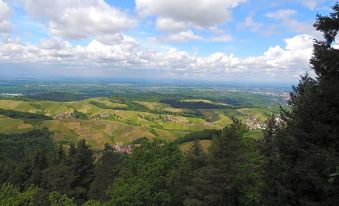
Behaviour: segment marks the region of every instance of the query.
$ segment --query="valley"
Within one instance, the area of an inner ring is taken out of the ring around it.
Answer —
[[[83,138],[93,147],[97,149],[102,149],[105,143],[124,145],[142,138],[152,139],[157,138],[173,141],[184,137],[195,132],[207,130],[219,130],[232,123],[233,118],[239,119],[249,127],[249,133],[256,134],[263,128],[263,124],[269,114],[278,110],[280,104],[284,105],[286,101],[284,97],[286,92],[269,88],[251,89],[209,85],[195,85],[187,86],[183,84],[168,84],[152,83],[148,84],[116,83],[107,84],[95,83],[57,82],[50,83],[44,82],[26,81],[22,82],[16,82],[14,87],[9,83],[2,86],[0,90],[2,94],[0,101],[0,133],[11,134],[9,133],[25,132],[39,128],[48,128],[53,134],[54,140],[63,143],[75,142]],[[7,95],[20,92],[20,95]]]

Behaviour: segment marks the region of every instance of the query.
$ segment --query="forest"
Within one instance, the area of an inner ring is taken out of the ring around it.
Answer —
[[[310,63],[316,77],[305,74],[290,94],[289,107],[280,107],[279,119],[276,114],[269,115],[262,133],[262,138],[247,138],[249,128],[241,121],[235,118],[220,130],[206,130],[188,135],[176,141],[157,138],[150,139],[140,138],[127,148],[118,148],[111,144],[105,144],[103,149],[94,148],[84,139],[68,144],[54,141],[52,131],[42,128],[16,134],[0,134],[0,205],[9,206],[29,206],[33,205],[70,206],[82,205],[87,206],[163,205],[184,206],[298,206],[339,206],[339,50],[333,47],[339,28],[339,2],[333,6],[333,11],[327,16],[318,15],[314,27],[323,34],[324,40],[315,40],[313,56]],[[0,110],[0,114],[6,116],[20,117],[31,120],[48,118],[43,115],[35,115],[7,110]],[[190,103],[177,101],[167,102],[172,105],[183,104],[200,108],[210,107],[209,103],[199,102]],[[186,151],[180,150],[179,142],[192,141],[190,148]],[[203,148],[199,140],[212,140],[208,149]],[[87,119],[86,114],[76,111],[77,119]],[[147,110],[139,104],[130,104],[129,107]]]

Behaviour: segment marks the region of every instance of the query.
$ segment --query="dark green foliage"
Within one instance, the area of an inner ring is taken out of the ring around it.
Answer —
[[[71,166],[73,178],[73,179],[71,183],[72,190],[71,188],[72,197],[74,197],[77,202],[81,203],[88,199],[87,195],[90,188],[90,186],[94,178],[94,157],[93,152],[89,145],[87,145],[85,140],[83,139],[78,142],[77,147],[75,150],[75,152],[71,157]]]
[[[6,116],[11,118],[18,119],[36,120],[50,120],[53,118],[43,115],[45,114],[33,113],[25,112],[10,110],[0,109],[0,115]]]
[[[189,167],[190,171],[195,171],[200,168],[204,166],[206,163],[207,158],[205,153],[201,145],[198,140],[194,140],[192,145],[189,150],[187,155]]]
[[[0,135],[0,160],[1,158],[0,167],[0,184],[7,182],[9,182],[21,188],[26,188],[33,184],[39,185],[41,177],[41,170],[47,167],[48,163],[47,156],[53,154],[55,147],[51,138],[51,133],[46,129],[42,130],[33,130],[33,131],[21,134],[4,135]]]
[[[0,134],[0,160],[8,159],[13,160],[21,160],[26,157],[30,157],[34,156],[37,151],[43,151],[48,152],[54,150],[54,146],[53,142],[51,138],[51,133],[46,129],[39,130],[34,130],[26,133],[18,134],[9,134],[11,135],[4,134]]]
[[[32,170],[30,178],[28,179],[26,184],[28,185],[32,185],[39,186],[41,185],[42,174],[42,170],[47,168],[48,166],[48,160],[45,152],[41,152],[40,150],[34,157],[32,163]]]
[[[94,155],[92,149],[87,145],[85,140],[79,141],[76,146],[72,143],[66,153],[62,145],[57,146],[53,145],[47,153],[45,147],[37,147],[27,144],[27,151],[30,155],[23,153],[21,162],[5,159],[2,163],[0,179],[1,183],[10,182],[19,187],[23,191],[27,191],[33,185],[41,188],[34,195],[34,204],[41,205],[72,205],[76,204],[93,205],[193,205],[199,201],[206,205],[213,205],[220,204],[227,198],[237,197],[242,205],[255,205],[258,191],[251,185],[257,183],[255,166],[253,167],[251,158],[253,144],[243,141],[242,135],[244,131],[240,123],[238,126],[231,126],[227,128],[215,140],[211,152],[205,153],[196,139],[186,157],[179,149],[177,143],[158,140],[149,141],[145,139],[139,142],[130,155],[116,153],[109,145],[99,154],[99,158],[94,168]],[[224,165],[228,165],[228,169],[234,166],[234,170],[225,173]],[[88,201],[90,197],[102,202]],[[25,138],[28,134],[22,134],[20,138]]]
[[[32,99],[45,100],[61,102],[65,102],[82,100],[94,97],[96,97],[96,95],[84,94],[73,93],[67,92],[47,92],[43,93],[39,93],[31,95],[28,95],[27,97]]]
[[[187,194],[183,205],[259,205],[259,195],[258,185],[260,185],[260,178],[258,165],[261,164],[257,158],[255,147],[253,142],[249,142],[243,138],[246,131],[246,129],[242,124],[235,120],[233,124],[225,128],[222,132],[220,138],[214,140],[206,164],[202,167],[194,170],[190,186],[187,187]],[[199,151],[199,149],[194,150]]]
[[[89,103],[102,109],[117,109],[117,108],[109,106],[105,104],[95,101],[89,101]]]
[[[177,170],[183,162],[183,156],[175,143],[168,143],[158,140],[154,140],[156,141],[144,142],[138,147],[134,148],[132,155],[123,162],[123,166],[120,178],[117,179],[110,190],[110,194],[111,198],[110,205],[171,205],[169,204],[175,200],[172,199],[173,195],[172,193],[175,188],[171,189],[170,186],[169,177],[173,174],[172,171]]]
[[[263,172],[264,170],[263,176],[262,199],[264,205],[273,205],[276,203],[273,197],[277,197],[278,195],[277,186],[278,188],[278,182],[277,182],[279,170],[279,163],[277,162],[278,154],[275,145],[276,134],[278,127],[275,115],[271,115],[268,119],[266,123],[266,127],[263,133],[264,133],[263,138],[260,145],[261,153],[263,156],[264,161],[263,162]]]
[[[181,144],[185,143],[186,142],[190,142],[196,140],[211,140],[220,136],[221,132],[221,130],[211,129],[207,129],[200,131],[191,133],[186,135],[183,137],[176,140],[175,141],[176,143]]]
[[[226,107],[222,105],[220,105],[208,103],[202,101],[194,102],[189,102],[180,100],[172,99],[163,99],[159,102],[168,104],[175,108],[180,108],[197,109],[222,109]]]
[[[71,146],[67,156],[62,145],[56,146],[50,138],[50,133],[46,130],[35,130],[27,133],[7,135],[0,135],[1,156],[0,169],[0,185],[4,183],[10,183],[22,190],[28,190],[33,185],[40,188],[35,197],[34,204],[43,205],[50,205],[49,201],[48,194],[52,192],[57,192],[62,195],[59,198],[64,199],[63,193],[73,197],[78,203],[85,202],[87,199],[89,188],[94,177],[94,156],[92,151],[84,140],[79,141],[77,147]]]
[[[88,119],[88,117],[86,113],[78,112],[80,111],[75,110],[74,113],[74,118],[79,119],[84,119],[84,120]]]
[[[291,94],[291,99],[289,103],[291,107],[290,111],[282,111],[281,115],[283,122],[273,135],[267,130],[264,154],[266,158],[265,163],[265,185],[272,187],[270,192],[263,195],[265,205],[270,205],[273,203],[276,205],[339,205],[339,181],[329,181],[331,175],[336,173],[336,168],[339,164],[339,81],[339,51],[331,46],[336,35],[339,29],[339,4],[337,3],[333,8],[334,11],[328,16],[318,16],[315,28],[323,33],[326,41],[315,41],[314,48],[314,54],[311,61],[312,67],[317,75],[314,80],[308,76],[302,77],[299,84]]]
[[[41,184],[40,186],[48,191],[55,191],[62,194],[70,194],[71,190],[72,189],[71,184],[74,178],[73,176],[72,169],[70,166],[63,164],[57,164],[59,165],[54,165],[47,168],[42,171],[42,177]]]
[[[118,177],[119,173],[119,167],[121,159],[121,155],[115,151],[113,149],[110,145],[105,145],[105,148],[102,154],[102,155],[96,164],[96,168],[95,177],[91,185],[89,193],[90,198],[92,198],[98,200],[108,200],[108,197],[106,193],[108,187],[112,185],[116,177]]]

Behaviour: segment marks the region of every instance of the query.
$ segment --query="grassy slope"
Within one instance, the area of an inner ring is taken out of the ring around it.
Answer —
[[[254,115],[259,119],[265,119],[264,110],[255,108],[231,109],[224,110],[220,109],[206,109],[196,110],[203,116],[199,117],[185,117],[180,114],[184,112],[191,113],[195,111],[188,109],[174,108],[167,104],[160,103],[156,101],[135,101],[131,102],[144,106],[148,110],[144,111],[135,111],[127,110],[128,102],[102,97],[70,102],[38,101],[26,101],[0,100],[0,108],[33,113],[41,113],[53,117],[63,112],[68,112],[72,113],[76,110],[85,114],[90,118],[87,120],[73,119],[53,120],[31,123],[23,120],[0,117],[0,132],[9,133],[20,131],[26,131],[35,127],[46,127],[53,131],[55,139],[59,141],[74,141],[80,138],[85,138],[93,146],[100,149],[106,143],[118,142],[119,143],[127,143],[138,138],[144,137],[151,138],[157,137],[169,139],[174,139],[195,131],[214,128],[221,128],[232,122],[231,116],[240,114],[244,116]],[[106,114],[108,114],[115,117],[110,119],[97,118]],[[205,100],[209,103],[213,103],[211,100]],[[189,99],[186,101],[198,101]],[[199,101],[206,101],[200,99]]]

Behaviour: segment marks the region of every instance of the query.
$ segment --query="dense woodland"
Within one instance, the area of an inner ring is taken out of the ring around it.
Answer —
[[[83,139],[75,144],[64,145],[54,142],[48,130],[34,130],[25,134],[0,135],[0,205],[18,206],[39,205],[65,206],[80,205],[92,206],[107,205],[152,205],[221,206],[290,205],[299,206],[339,206],[339,54],[339,50],[332,47],[339,28],[339,4],[336,3],[330,16],[318,16],[314,27],[324,34],[324,41],[315,41],[313,57],[310,62],[317,77],[313,78],[307,75],[301,78],[299,85],[291,92],[288,110],[281,109],[281,122],[273,114],[267,122],[263,139],[257,140],[245,136],[247,129],[240,121],[234,119],[232,124],[227,126],[221,131],[213,131],[212,144],[206,152],[193,135],[186,138],[194,141],[188,152],[183,152],[178,148],[178,143],[155,139],[151,140],[143,139],[134,143],[131,154],[118,152],[114,147],[107,145],[103,151],[94,151]],[[204,139],[207,133],[198,138]],[[1,111],[6,115],[11,113]]]

